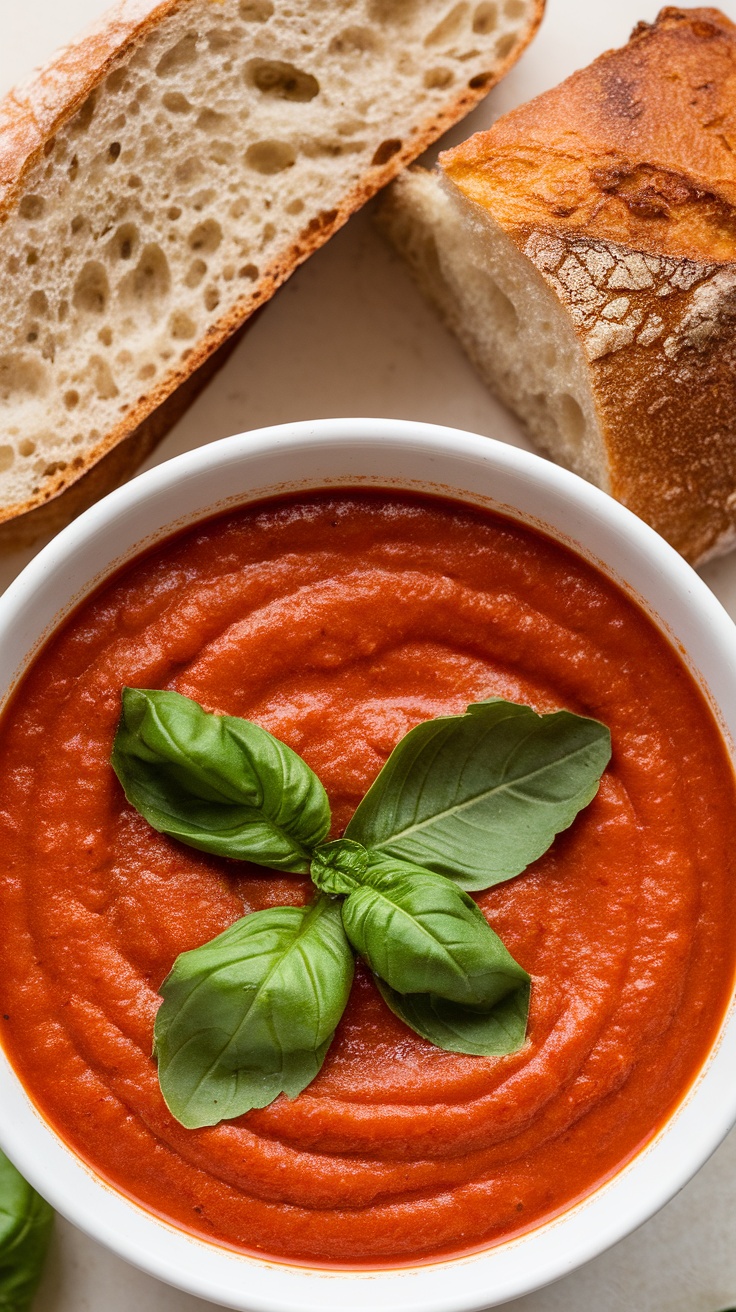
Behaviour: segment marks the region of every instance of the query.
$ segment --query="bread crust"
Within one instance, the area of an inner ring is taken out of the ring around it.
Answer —
[[[715,8],[681,9],[666,7],[652,24],[639,24],[626,47],[606,53],[556,87],[499,119],[490,130],[477,134],[439,158],[444,172],[468,198],[486,206],[505,228],[523,224],[623,242],[635,249],[696,259],[736,259],[736,26]]]
[[[445,131],[476,106],[514,64],[533,37],[541,21],[546,0],[531,0],[531,17],[524,37],[482,82],[476,78],[429,120],[419,126],[388,161],[372,167],[361,182],[349,190],[335,209],[312,217],[292,246],[266,267],[254,289],[221,317],[193,347],[185,365],[173,369],[153,388],[133,405],[126,414],[84,457],[79,456],[64,470],[46,477],[38,494],[25,502],[0,508],[0,545],[13,545],[63,525],[83,507],[119,483],[145,457],[187,407],[169,399],[193,378],[251,315],[272,296],[276,289],[368,200]],[[0,225],[22,192],[25,178],[59,128],[67,123],[114,68],[125,62],[153,28],[186,6],[189,0],[122,0],[81,38],[61,51],[55,60],[0,102]],[[28,531],[13,527],[20,517],[29,515]],[[72,496],[72,488],[85,479],[85,491]],[[202,388],[194,386],[190,400]],[[88,476],[97,467],[94,479]]]
[[[606,54],[550,92],[506,116],[491,129],[441,156],[440,164],[451,185],[500,224],[551,287],[569,315],[588,363],[589,379],[608,462],[598,480],[696,564],[728,547],[736,537],[736,26],[716,9],[663,8],[654,24],[638,24],[627,47]]]

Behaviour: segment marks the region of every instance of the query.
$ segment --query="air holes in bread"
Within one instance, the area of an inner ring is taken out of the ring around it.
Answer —
[[[368,16],[371,22],[381,25],[393,23],[404,23],[413,22],[421,11],[424,0],[370,0]]]
[[[318,80],[311,74],[290,63],[275,60],[253,59],[246,66],[246,78],[248,83],[264,95],[268,95],[278,99],[300,102],[308,102],[318,95],[320,89]]]
[[[42,290],[36,290],[29,296],[29,309],[33,314],[45,317],[49,312],[49,304],[47,294]]]
[[[274,9],[274,5],[271,0],[241,0],[239,7],[239,14],[242,19],[247,22],[265,22],[273,15]]]
[[[448,68],[437,67],[426,71],[424,75],[424,85],[429,89],[443,89],[449,87],[452,83],[454,79],[453,71]]]
[[[97,261],[88,261],[83,267],[76,281],[72,298],[74,307],[82,314],[93,315],[101,315],[106,311],[109,295],[109,283],[106,271],[101,263]]]
[[[235,146],[229,141],[216,140],[212,142],[208,152],[208,157],[215,163],[221,166],[228,165],[235,155]]]
[[[102,356],[96,355],[90,358],[90,372],[93,385],[98,396],[102,400],[113,399],[119,395],[119,391],[108,363]]]
[[[0,472],[5,472],[13,466],[15,454],[13,447],[9,445],[4,444],[0,446]]]
[[[345,29],[337,34],[330,43],[329,54],[340,56],[351,56],[381,51],[382,44],[377,34],[367,28],[353,26]]]
[[[207,271],[207,266],[204,260],[197,259],[192,262],[187,271],[185,278],[186,286],[193,289],[199,285]]]
[[[385,164],[396,154],[402,149],[402,141],[398,139],[390,139],[382,142],[378,147],[375,152],[371,162],[373,166],[379,166]]]
[[[207,42],[210,50],[217,54],[237,46],[238,30],[233,31],[229,31],[223,28],[216,28],[210,30],[207,34]]]
[[[218,288],[211,286],[205,290],[204,299],[205,308],[210,312],[214,311],[220,303],[220,294]]]
[[[108,76],[106,83],[108,90],[113,93],[128,89],[129,85],[127,74],[127,70],[123,67],[119,67],[111,72]]]
[[[46,377],[44,369],[38,360],[15,353],[0,356],[0,401],[5,403],[31,398],[40,394],[45,388]]]
[[[262,174],[275,174],[283,171],[293,166],[296,159],[296,151],[290,143],[276,140],[264,140],[252,144],[246,152],[245,159],[249,167]]]
[[[108,245],[108,251],[113,259],[125,261],[129,260],[135,252],[139,241],[139,231],[134,223],[125,223],[118,228]]]
[[[174,176],[176,180],[180,185],[187,186],[197,181],[202,175],[204,171],[204,166],[202,160],[196,156],[190,156],[176,167]]]
[[[507,33],[500,37],[496,45],[496,54],[498,59],[502,60],[506,59],[516,45],[517,39],[515,33]]]
[[[512,20],[518,20],[525,16],[526,6],[523,0],[506,0],[504,8],[505,15]]]
[[[191,233],[188,240],[188,244],[193,251],[209,254],[217,250],[222,240],[222,229],[219,223],[212,217],[198,224]]]
[[[156,67],[156,74],[162,78],[173,76],[195,61],[198,36],[197,32],[189,32],[182,37],[173,47],[162,56]]]
[[[221,129],[228,123],[228,116],[218,112],[209,108],[205,108],[200,111],[196,120],[196,128],[207,133],[212,133]]]
[[[22,218],[30,222],[36,221],[41,219],[44,213],[45,207],[45,201],[41,196],[29,194],[23,197],[20,202],[19,207],[19,212]]]
[[[72,120],[69,127],[70,132],[76,134],[81,134],[87,131],[90,125],[94,115],[98,93],[95,91],[88,97]]]
[[[191,340],[196,334],[197,328],[195,322],[189,315],[182,311],[177,311],[171,317],[169,325],[169,330],[171,337],[175,340]]]
[[[469,14],[470,7],[466,0],[461,0],[461,2],[455,5],[426,37],[424,44],[429,47],[437,45],[444,45],[452,42],[455,37],[460,33]]]
[[[495,30],[498,24],[498,5],[491,0],[484,0],[475,9],[473,17],[473,31],[477,34],[485,35]]]
[[[120,285],[120,292],[122,300],[133,305],[147,304],[150,309],[155,308],[157,302],[168,294],[171,282],[169,264],[163,251],[157,243],[149,243],[143,250],[136,266],[123,280]]]
[[[188,99],[181,92],[166,92],[162,98],[162,103],[169,112],[175,114],[180,114],[192,111],[192,106]]]
[[[65,408],[70,411],[76,408],[79,403],[80,398],[79,393],[76,389],[70,389],[65,392],[63,399]]]
[[[259,268],[254,264],[247,264],[238,271],[238,277],[251,281],[255,281],[259,274]]]

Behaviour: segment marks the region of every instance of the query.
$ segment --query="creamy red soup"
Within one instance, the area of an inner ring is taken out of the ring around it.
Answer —
[[[165,1218],[212,1241],[293,1262],[381,1265],[424,1260],[488,1245],[537,1225],[597,1187],[648,1141],[687,1092],[713,1043],[733,986],[735,782],[717,724],[679,656],[640,608],[588,563],[540,534],[504,518],[448,501],[358,492],[273,501],[200,524],[133,562],[85,602],[48,642],[12,699],[0,731],[0,916],[3,967],[0,977],[3,1045],[31,1098],[62,1138],[109,1183]],[[347,1009],[319,1077],[301,1095],[212,1128],[187,1131],[167,1113],[150,1050],[159,987],[178,954],[206,942],[248,911],[309,900],[309,881],[202,854],[158,834],[128,805],[108,762],[125,685],[176,689],[212,711],[254,719],[303,755],[328,788],[337,835],[398,741],[414,724],[496,694],[547,711],[562,707],[603,720],[612,730],[613,757],[595,801],[525,874],[476,898],[489,921],[534,980],[527,1044],[504,1058],[476,1058],[443,1052],[411,1032],[387,1008],[360,963]]]

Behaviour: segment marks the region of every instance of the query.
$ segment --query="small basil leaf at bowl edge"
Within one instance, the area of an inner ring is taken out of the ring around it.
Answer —
[[[594,797],[611,754],[610,730],[599,722],[564,710],[542,716],[528,707],[496,698],[469,706],[465,715],[433,719],[417,726],[400,741],[351,819],[344,835],[377,853],[410,861],[451,878],[463,889],[477,891],[516,876],[546,851],[554,839]]]
[[[470,896],[444,877],[400,861],[377,858],[371,853],[359,886],[343,901],[342,912],[346,933],[354,948],[367,960],[373,972],[401,994],[432,993],[465,1006],[486,1009],[530,979],[526,972],[516,963]]]
[[[466,1007],[431,994],[400,994],[376,976],[377,987],[390,1009],[415,1032],[436,1046],[447,1051],[476,1056],[504,1056],[518,1051],[525,1042],[530,996],[530,983],[523,983],[486,1011]]]
[[[349,997],[355,963],[343,929],[339,904],[328,896],[320,895],[306,907],[278,907],[246,915],[209,943],[179,956],[160,990],[163,1000],[154,1026],[154,1054],[158,1061],[159,1081],[166,1104],[177,1120],[188,1129],[216,1124],[269,1104],[282,1092],[293,1099],[317,1076]]]
[[[53,1210],[24,1179],[4,1154],[0,1150],[0,1309],[4,1312],[29,1312],[41,1277],[54,1218]]]
[[[330,809],[323,785],[305,762],[293,751],[261,727],[241,718],[206,713],[195,701],[169,690],[123,689],[122,712],[110,760],[128,800],[155,829],[200,850],[227,857],[246,860],[290,873],[307,873],[312,849],[329,833]]]

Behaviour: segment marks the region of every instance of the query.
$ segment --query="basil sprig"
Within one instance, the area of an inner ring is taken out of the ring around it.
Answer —
[[[4,1154],[0,1150],[0,1309],[4,1312],[29,1312],[41,1277],[53,1223],[54,1211],[24,1179]]]
[[[331,816],[324,788],[301,758],[257,725],[232,717],[208,714],[193,701],[172,692],[126,689],[111,761],[130,801],[156,829],[203,850],[310,876],[320,893],[308,907],[278,907],[246,916],[208,944],[179,956],[162,987],[154,1047],[163,1095],[174,1116],[189,1129],[214,1124],[270,1103],[281,1092],[294,1099],[318,1074],[348,998],[353,970],[351,947],[365,959],[387,1004],[411,1029],[442,1049],[479,1056],[498,1056],[517,1051],[525,1039],[531,980],[498,938],[467,890],[483,889],[521,873],[593,798],[610,755],[610,731],[599,722],[564,711],[546,715],[498,698],[472,705],[463,716],[443,717],[418,726],[400,742],[357,810],[343,839],[326,842]]]

